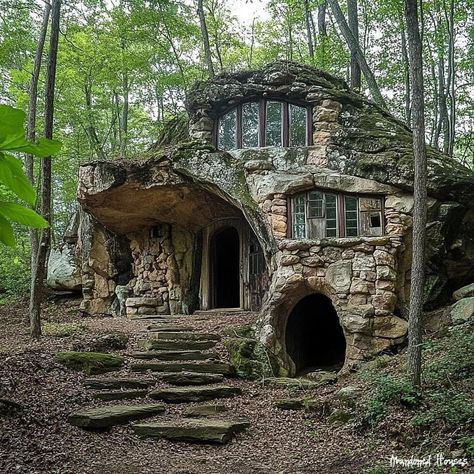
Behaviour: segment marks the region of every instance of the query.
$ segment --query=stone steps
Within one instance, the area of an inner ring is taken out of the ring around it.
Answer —
[[[136,359],[147,359],[145,360],[153,359],[165,361],[194,360],[202,360],[215,359],[218,357],[216,353],[208,353],[197,350],[193,350],[191,351],[157,351],[135,352],[130,353],[129,357]]]
[[[190,332],[194,329],[193,328],[188,326],[182,326],[162,324],[154,324],[147,326],[146,331],[147,332],[172,332],[170,333],[177,332]]]
[[[145,350],[175,350],[173,351],[182,350],[205,350],[213,348],[217,344],[217,340],[175,340],[155,339],[151,338],[140,342],[140,347]]]
[[[218,334],[210,333],[188,332],[157,332],[153,334],[152,339],[178,340],[199,341],[218,341],[222,338]]]
[[[219,415],[228,411],[226,405],[212,404],[207,405],[189,406],[184,409],[183,414],[184,417],[192,418],[213,417]]]
[[[227,398],[241,393],[241,388],[223,385],[218,385],[214,386],[205,386],[191,387],[187,386],[181,387],[174,387],[154,390],[149,393],[149,397],[156,400],[160,400],[169,403],[179,403],[198,402],[212,400],[220,398]]]
[[[125,424],[131,421],[137,420],[153,416],[162,413],[165,407],[161,404],[149,404],[147,405],[136,405],[132,406],[124,405],[118,405],[82,410],[71,414],[68,419],[71,424],[86,429],[102,429],[121,424]]]
[[[107,390],[95,392],[91,395],[96,399],[107,401],[116,400],[127,400],[140,398],[144,398],[148,395],[148,390]]]
[[[147,380],[131,378],[89,378],[84,381],[84,386],[89,389],[94,389],[98,390],[107,389],[123,389],[127,388],[134,389],[145,389],[151,385],[153,385],[157,382],[153,380]]]
[[[220,362],[191,362],[162,362],[134,363],[130,364],[130,368],[133,372],[148,371],[148,370],[156,372],[180,372],[184,371],[202,373],[206,373],[228,375],[233,375],[233,370],[231,364]]]
[[[194,385],[203,385],[220,383],[224,380],[224,376],[221,374],[217,374],[188,372],[182,371],[184,372],[170,373],[162,373],[158,376],[160,380],[171,385],[179,386]]]
[[[180,441],[202,442],[224,444],[228,442],[235,434],[247,428],[250,424],[245,420],[225,420],[209,419],[201,420],[183,420],[162,422],[144,423],[138,423],[131,426],[134,432],[141,437],[148,437]]]

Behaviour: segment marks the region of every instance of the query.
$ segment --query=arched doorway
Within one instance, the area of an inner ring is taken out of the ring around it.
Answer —
[[[288,319],[285,334],[285,340],[287,353],[294,363],[296,370],[296,375],[307,373],[317,369],[330,370],[337,370],[342,367],[345,357],[346,343],[342,328],[339,323],[339,319],[330,299],[322,294],[313,294],[305,297],[296,304]]]
[[[228,227],[217,231],[212,237],[210,244],[211,270],[211,282],[212,308],[238,308],[241,306],[240,295],[240,241],[239,234],[236,228],[232,227]]]

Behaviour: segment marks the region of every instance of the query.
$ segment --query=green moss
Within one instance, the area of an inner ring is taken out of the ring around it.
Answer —
[[[75,322],[65,323],[45,322],[43,325],[43,331],[44,335],[55,337],[68,337],[80,332],[83,330],[83,326],[79,323]]]
[[[246,337],[234,337],[226,340],[224,344],[230,355],[230,361],[238,376],[244,378],[254,380],[273,376],[278,370],[274,357],[263,345],[256,340]]]
[[[120,356],[103,353],[93,352],[58,352],[55,356],[56,361],[72,370],[81,371],[89,375],[93,375],[110,371],[122,366],[125,359]]]

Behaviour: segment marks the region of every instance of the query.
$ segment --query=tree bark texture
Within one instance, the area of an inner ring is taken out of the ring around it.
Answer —
[[[348,14],[348,24],[350,29],[358,44],[359,44],[359,33],[358,10],[358,4],[357,0],[347,0]],[[351,86],[355,91],[360,91],[361,87],[361,70],[359,65],[355,54],[351,52]]]
[[[215,72],[213,64],[209,39],[209,35],[206,22],[203,4],[203,0],[198,0],[197,5],[197,11],[200,22],[200,26],[203,43],[205,60],[208,71],[210,77],[215,77]]]

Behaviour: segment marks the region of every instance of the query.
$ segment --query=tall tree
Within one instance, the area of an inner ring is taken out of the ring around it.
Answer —
[[[309,0],[304,0],[305,20],[307,36],[308,50],[309,55],[312,62],[314,61],[314,42],[312,28],[312,16],[309,4]]]
[[[27,123],[27,138],[31,141],[35,141],[36,137],[36,123],[37,113],[38,91],[38,85],[41,69],[44,47],[48,28],[51,6],[49,2],[46,2],[44,7],[43,16],[33,65],[33,69],[31,79],[29,90],[29,97]],[[34,229],[30,229],[31,258],[31,268],[33,269],[35,264],[38,246],[38,232]],[[25,158],[25,170],[28,178],[33,186],[35,182],[33,155],[27,154]],[[25,323],[29,324],[29,317],[25,316]]]
[[[387,107],[374,75],[362,51],[357,38],[353,34],[346,20],[338,2],[338,0],[328,0],[328,2],[341,32],[351,52],[356,59],[363,73],[372,96],[375,102],[376,102],[382,107],[386,109]]]
[[[200,23],[201,32],[203,44],[205,61],[208,71],[210,77],[215,77],[215,72],[213,64],[208,30],[204,11],[203,0],[198,0],[197,5],[197,11]]]
[[[54,101],[55,86],[60,19],[61,0],[53,0],[52,4],[51,21],[50,42],[46,78],[44,129],[45,138],[51,139],[53,135]],[[42,230],[37,253],[36,260],[33,270],[31,295],[30,300],[30,329],[32,338],[39,338],[41,334],[41,305],[43,297],[44,281],[46,270],[46,262],[50,244],[51,233],[49,228]],[[46,220],[51,224],[51,207],[52,193],[51,184],[52,180],[51,171],[51,157],[44,157],[41,163],[41,183],[40,206],[41,213]]]
[[[421,344],[422,340],[421,325],[423,306],[423,294],[425,278],[425,244],[427,213],[427,164],[425,138],[424,85],[423,70],[422,47],[419,25],[417,0],[405,0],[405,13],[407,28],[408,46],[412,87],[412,117],[414,164],[414,195],[413,230],[411,285],[408,336],[408,370],[412,383],[417,386],[421,386]]]
[[[348,24],[351,31],[358,44],[359,44],[359,32],[358,9],[358,4],[357,0],[347,0],[348,20]],[[351,87],[355,90],[360,91],[361,87],[361,70],[356,56],[351,50],[351,72],[350,77]]]

